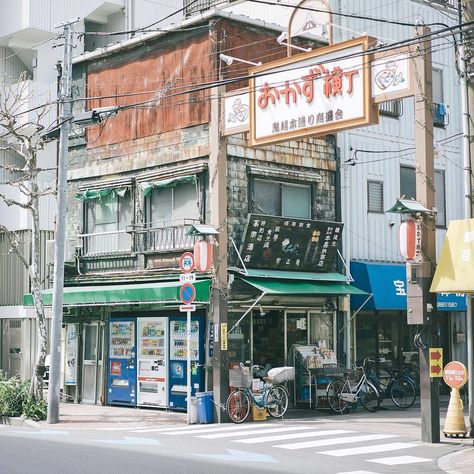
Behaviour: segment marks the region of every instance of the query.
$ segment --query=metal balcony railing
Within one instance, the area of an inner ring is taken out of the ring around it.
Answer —
[[[82,245],[82,257],[95,257],[121,255],[131,254],[133,249],[132,244],[133,242],[131,233],[125,230],[117,230],[119,231],[114,231],[98,233],[82,234],[78,236]]]
[[[185,235],[191,225],[200,222],[196,219],[185,219],[180,221],[156,223],[150,223],[149,227],[141,228],[137,228],[135,231],[137,238],[137,251],[140,253],[153,253],[188,250],[193,248],[194,244],[194,237]]]

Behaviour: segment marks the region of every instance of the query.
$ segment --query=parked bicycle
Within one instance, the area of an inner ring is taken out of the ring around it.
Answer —
[[[239,368],[230,369],[229,376],[229,382],[231,386],[236,388],[229,395],[227,399],[225,408],[231,421],[235,423],[242,423],[248,418],[252,404],[261,409],[265,409],[272,418],[281,418],[286,412],[288,407],[289,397],[288,391],[281,383],[287,380],[294,378],[294,368],[290,367],[283,367],[271,369],[266,377],[263,377],[264,382],[263,387],[259,392],[255,393],[250,389],[253,377],[253,373],[255,369],[261,369],[259,365],[254,365],[250,368],[244,366],[241,362]]]
[[[354,365],[354,370],[347,370],[344,378],[337,378],[330,382],[327,388],[327,397],[329,405],[333,412],[338,413],[344,413],[350,404],[355,404],[360,400],[361,404],[367,411],[372,412],[377,411],[380,405],[380,395],[378,390],[374,384],[368,378],[368,373],[370,369],[370,358],[366,358],[361,366]]]
[[[375,385],[382,399],[389,396],[394,404],[398,407],[404,409],[410,408],[414,403],[416,399],[416,385],[410,376],[402,374],[403,375],[397,375],[398,372],[389,367],[384,368],[389,375],[388,382],[387,379],[378,377],[374,370],[370,368],[368,375],[369,380]]]

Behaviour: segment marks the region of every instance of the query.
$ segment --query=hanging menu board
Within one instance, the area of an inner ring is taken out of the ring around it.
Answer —
[[[250,214],[241,250],[241,254],[244,264],[251,268],[255,268],[325,272],[332,270],[337,258],[337,252],[342,236],[343,224],[305,219]]]

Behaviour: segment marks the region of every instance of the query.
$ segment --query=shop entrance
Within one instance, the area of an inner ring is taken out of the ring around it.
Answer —
[[[96,404],[101,402],[103,389],[103,352],[102,348],[103,332],[103,325],[99,323],[90,323],[83,326],[83,355],[82,378],[82,402],[87,403]]]

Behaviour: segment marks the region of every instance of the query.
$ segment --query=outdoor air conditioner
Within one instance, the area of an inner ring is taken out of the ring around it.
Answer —
[[[74,240],[66,240],[65,247],[65,259],[64,257],[65,262],[75,262],[76,252],[76,246]],[[54,264],[55,240],[46,240],[46,264],[50,265]]]

